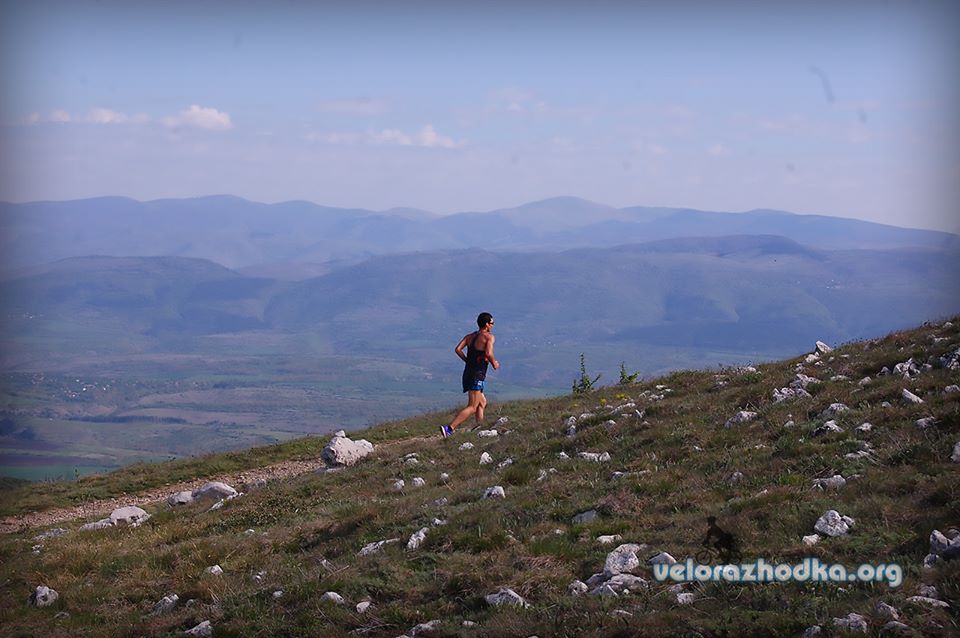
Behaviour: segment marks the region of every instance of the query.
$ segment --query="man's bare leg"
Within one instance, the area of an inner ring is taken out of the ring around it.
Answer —
[[[475,426],[471,429],[475,430],[480,429],[484,424],[484,411],[487,404],[487,400],[484,394],[480,391],[480,401],[477,407],[475,414]]]
[[[479,391],[468,391],[468,405],[460,411],[454,419],[449,425],[452,431],[460,424],[476,413],[479,404],[482,397],[483,393]]]

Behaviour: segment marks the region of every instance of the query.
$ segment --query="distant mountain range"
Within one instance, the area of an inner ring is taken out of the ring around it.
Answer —
[[[371,257],[403,253],[476,248],[500,251],[554,251],[573,248],[604,247],[686,237],[716,237],[747,234],[781,236],[807,246],[824,249],[956,248],[960,243],[958,236],[942,232],[901,228],[856,220],[767,210],[732,213],[672,208],[616,208],[572,197],[558,197],[507,209],[440,216],[414,209],[392,209],[384,212],[326,207],[301,200],[267,205],[229,196],[143,201],[114,197],[58,202],[0,203],[0,271],[9,272],[66,258],[92,255],[111,256],[174,256],[202,258],[253,274],[292,280],[309,278]]]
[[[455,361],[449,351],[481,309],[495,313],[500,346],[511,354],[500,378],[560,388],[568,381],[577,352],[591,352],[597,365],[609,368],[622,360],[654,372],[694,361],[800,352],[818,339],[834,343],[876,335],[960,311],[960,250],[954,247],[838,250],[815,249],[776,235],[739,236],[666,240],[603,249],[585,248],[555,252],[509,252],[474,249],[376,257],[298,282],[245,275],[206,260],[180,257],[85,257],[62,260],[0,282],[4,311],[4,368],[34,367],[72,352],[103,355],[151,352],[209,352],[223,335],[248,335],[237,342],[251,347],[269,336],[273,352],[301,356],[340,355],[375,356],[413,362],[432,372],[447,373]]]

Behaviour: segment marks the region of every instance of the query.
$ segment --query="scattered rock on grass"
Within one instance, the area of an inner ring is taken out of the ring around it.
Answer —
[[[343,437],[334,437],[321,452],[321,457],[329,466],[352,466],[373,452],[374,448],[373,444],[364,439],[354,441],[344,435]]]
[[[827,510],[817,521],[814,527],[815,531],[819,532],[832,537],[844,535],[848,533],[850,529],[855,523],[854,519],[847,516],[842,516],[835,510]]]
[[[342,596],[336,592],[328,591],[321,596],[320,601],[323,602],[331,602],[337,605],[341,605],[346,604]]]
[[[30,603],[37,607],[45,607],[53,604],[60,597],[57,591],[44,585],[41,585],[36,587],[35,591],[30,595]]]
[[[529,603],[514,591],[512,589],[503,587],[496,592],[485,596],[485,600],[489,605],[498,606],[507,604],[523,608],[529,607]]]
[[[213,627],[209,620],[205,620],[192,628],[184,632],[185,634],[202,638],[211,638],[213,635]]]
[[[867,623],[864,617],[858,614],[851,612],[845,617],[837,618],[833,618],[834,625],[846,631],[857,633],[867,633],[868,629]]]
[[[756,419],[758,415],[756,412],[741,410],[727,420],[725,424],[727,428],[737,424],[750,422]]]

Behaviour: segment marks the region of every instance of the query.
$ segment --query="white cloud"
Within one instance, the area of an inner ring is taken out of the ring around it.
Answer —
[[[366,139],[368,143],[376,145],[388,145],[411,146],[429,148],[455,148],[460,145],[451,138],[437,133],[433,126],[428,124],[415,133],[407,133],[398,129],[384,129],[378,132],[368,132]]]
[[[34,112],[26,116],[23,121],[25,125],[33,125],[37,124],[41,121],[41,117],[39,113]]]
[[[58,109],[51,112],[48,119],[52,122],[61,123],[66,123],[72,121],[71,115],[67,112],[61,109]]]
[[[457,148],[463,145],[462,141],[458,142],[448,136],[439,134],[432,125],[428,124],[415,133],[409,133],[399,129],[391,128],[361,133],[339,131],[311,132],[305,135],[305,139],[310,142],[340,145],[357,145],[362,144],[376,146],[405,146],[429,148]]]
[[[109,108],[98,107],[90,110],[87,121],[98,124],[121,124],[129,121],[128,116],[121,112],[114,111]]]
[[[228,130],[233,127],[231,119],[229,114],[218,110],[212,107],[204,107],[194,104],[187,109],[180,111],[177,115],[164,117],[160,120],[165,126],[172,128],[191,127],[212,130]]]

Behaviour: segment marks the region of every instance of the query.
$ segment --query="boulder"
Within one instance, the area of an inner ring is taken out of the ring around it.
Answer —
[[[596,510],[592,509],[578,514],[573,517],[572,522],[574,525],[581,524],[585,524],[591,522],[597,518],[598,518],[599,514]]]
[[[358,552],[358,556],[366,556],[375,554],[381,551],[386,545],[398,542],[402,539],[399,538],[394,538],[373,542],[366,545]]]
[[[215,576],[219,576],[224,573],[222,568],[218,565],[215,565],[205,568],[205,573],[210,574]]]
[[[44,585],[38,585],[30,597],[30,603],[37,607],[45,607],[53,604],[59,597],[58,592]]]
[[[192,495],[194,500],[207,499],[216,499],[233,498],[237,496],[238,492],[231,486],[225,483],[218,481],[213,481],[205,484],[199,488],[193,491]]]
[[[425,540],[429,528],[425,527],[410,535],[407,545],[407,549],[412,551],[419,548]]]
[[[479,464],[484,465],[493,463],[493,459],[488,452],[483,452],[480,457]]]
[[[499,432],[493,428],[489,430],[478,430],[478,437],[483,438],[491,438],[499,436]]]
[[[341,605],[346,604],[342,596],[336,592],[329,591],[321,595],[320,602],[329,602],[333,603],[337,605]]]
[[[829,346],[825,343],[819,340],[815,342],[815,348],[816,352],[822,355],[832,352],[833,348]]]
[[[814,486],[823,489],[840,489],[846,485],[846,479],[844,479],[842,475],[836,474],[831,477],[822,479],[815,479],[813,482]]]
[[[677,562],[673,556],[666,552],[661,552],[656,555],[652,557],[648,560],[648,564],[653,565],[658,564],[662,564],[671,565]]]
[[[461,450],[468,450],[473,449],[474,445],[473,443],[469,442],[465,442],[459,446],[460,451]]]
[[[942,367],[951,370],[960,370],[960,347],[956,350],[948,353],[939,358],[939,362]]]
[[[422,477],[414,477],[411,482],[414,487],[421,487],[425,486],[426,482],[425,481]]]
[[[593,452],[581,452],[577,454],[577,458],[597,463],[609,461],[611,457],[608,452],[597,453]]]
[[[601,544],[611,544],[622,540],[622,536],[618,534],[616,535],[604,535],[598,536],[596,540]]]
[[[79,531],[90,531],[113,527],[114,524],[111,518],[106,518],[93,522],[87,523],[83,525],[79,528]]]
[[[528,603],[512,589],[503,587],[496,592],[485,596],[486,603],[493,606],[507,605],[511,605],[523,608],[530,607]]]
[[[856,633],[867,633],[868,629],[868,625],[864,617],[858,614],[851,612],[845,617],[833,618],[833,624],[845,631]]]
[[[569,595],[575,596],[579,596],[584,594],[588,592],[589,590],[588,586],[580,580],[575,580],[568,586],[567,591]]]
[[[676,594],[676,599],[678,604],[683,605],[691,604],[695,601],[696,597],[694,593],[685,592]]]
[[[212,638],[213,634],[213,628],[211,623],[209,620],[205,620],[188,630],[184,631],[185,634],[202,638]]]
[[[897,610],[889,604],[882,602],[877,602],[876,609],[877,615],[881,618],[892,620],[899,620],[899,614]]]
[[[935,417],[925,417],[915,421],[915,425],[920,429],[926,429],[935,425],[936,421]]]
[[[509,423],[509,418],[505,416],[502,416],[495,421],[494,425],[494,429],[499,428]]]
[[[141,508],[134,506],[126,506],[128,507],[117,508],[111,513],[110,518],[114,526],[124,526],[137,527],[150,518],[149,514]]]
[[[167,499],[167,503],[172,506],[183,505],[191,503],[194,499],[192,491],[181,491],[171,495]]]
[[[374,448],[373,444],[364,439],[354,441],[349,438],[345,437],[334,437],[323,450],[321,456],[325,463],[332,466],[352,466],[373,452]]]
[[[903,389],[901,395],[903,399],[909,403],[914,404],[921,404],[925,402],[922,399],[907,389]]]
[[[839,536],[847,534],[854,523],[854,519],[846,516],[842,516],[835,510],[827,510],[817,521],[814,527],[815,531],[833,537]]]
[[[482,498],[485,499],[490,499],[494,498],[505,499],[505,492],[503,486],[493,486],[487,488],[484,492]]]
[[[361,601],[356,605],[356,609],[357,613],[365,613],[372,605],[372,601]]]
[[[820,539],[820,536],[816,534],[811,535],[803,536],[802,541],[806,546],[812,546],[818,543]]]
[[[750,422],[756,419],[758,415],[756,412],[743,410],[739,411],[725,422],[725,427],[728,428],[737,424]]]
[[[837,425],[836,421],[832,420],[828,420],[823,424],[814,429],[812,433],[813,436],[821,436],[826,434],[843,432],[844,430]]]
[[[820,418],[828,419],[833,417],[843,412],[849,411],[850,408],[845,404],[841,403],[833,403],[825,409],[820,413]]]
[[[629,573],[638,568],[641,563],[635,552],[642,550],[639,544],[627,543],[619,546],[609,553],[605,561],[603,573],[607,578],[609,578],[621,573]]]
[[[163,597],[156,603],[152,606],[152,614],[158,614],[165,613],[173,609],[177,604],[179,600],[179,596],[174,592]]]

